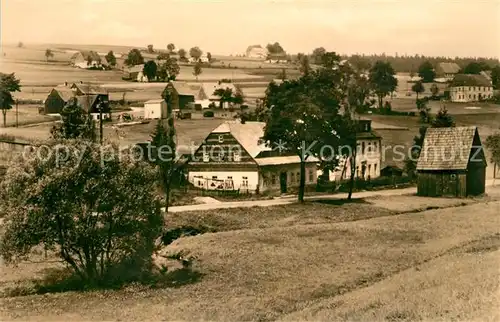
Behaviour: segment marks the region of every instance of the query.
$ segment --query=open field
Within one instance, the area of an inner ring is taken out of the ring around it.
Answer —
[[[60,118],[55,118],[50,116],[39,114],[37,105],[19,105],[17,115],[19,125],[35,124],[44,122],[48,122],[53,121]],[[7,126],[14,126],[16,123],[16,107],[14,106],[11,110],[7,110],[6,118],[7,122]]]
[[[219,232],[178,239],[164,252],[187,251],[196,258],[195,267],[202,275],[198,282],[174,288],[158,289],[136,286],[115,291],[73,292],[0,298],[0,316],[2,320],[71,320],[75,321],[98,320],[215,320],[219,321],[252,320],[266,321],[277,320],[418,320],[491,319],[497,312],[500,273],[497,268],[500,243],[498,228],[500,221],[500,202],[489,201],[465,206],[396,215],[393,211],[361,203],[333,205],[311,203],[270,208],[235,209],[226,213],[215,212],[176,214],[168,218],[171,225],[210,225]],[[28,277],[36,277],[45,265],[28,264],[15,269],[5,267],[0,282],[2,286],[23,285]],[[406,197],[410,203],[419,197]]]

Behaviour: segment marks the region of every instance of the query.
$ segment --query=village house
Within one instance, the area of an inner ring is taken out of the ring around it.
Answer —
[[[220,82],[220,81],[216,83],[204,83],[202,84],[203,90],[203,92],[206,96],[205,101],[207,101],[211,103],[214,103],[218,108],[220,105],[220,96],[214,94],[216,90],[221,89],[229,89],[232,91],[233,95],[238,91],[238,88],[232,83],[224,82]],[[227,102],[225,102],[222,107],[226,109],[231,105]]]
[[[453,79],[459,72],[460,71],[460,67],[456,63],[450,62],[442,62],[437,64],[435,71],[436,71],[436,76],[437,78],[441,78],[445,81],[449,81]]]
[[[140,82],[148,82],[148,78],[143,74],[144,64],[139,64],[141,65],[135,65],[124,69],[122,79],[131,81]]]
[[[43,110],[39,110],[41,114],[59,114],[72,97],[76,97],[78,101],[85,111],[90,111],[94,118],[99,119],[99,108],[103,108],[103,113],[107,114],[110,112],[109,103],[109,94],[99,87],[99,86],[81,83],[74,83],[71,85],[65,84],[54,87],[49,94],[45,101]]]
[[[167,104],[164,99],[157,99],[155,100],[150,100],[145,102],[144,105],[144,118],[147,119],[163,119],[167,118],[168,115]]]
[[[89,68],[102,68],[101,58],[97,52],[91,51],[77,51],[71,58],[71,64],[75,67],[88,69]]]
[[[491,82],[482,75],[459,74],[454,77],[449,86],[450,98],[451,102],[475,102],[484,100],[493,97],[493,88]]]
[[[260,45],[251,45],[253,46],[249,46],[246,51],[246,57],[256,59],[260,59],[264,60],[266,59],[268,54],[268,50]]]
[[[382,140],[381,136],[372,129],[371,120],[367,119],[360,119],[358,122],[358,131],[356,135],[357,147],[355,160],[356,168],[354,174],[355,178],[362,178],[366,180],[376,178],[381,176],[382,153],[381,152],[382,148],[381,144]],[[348,180],[351,176],[351,169],[350,158],[343,156],[345,157],[340,157],[339,166],[335,169],[326,173],[319,171],[319,175],[324,175],[329,181]]]
[[[280,155],[278,151],[274,151],[265,144],[261,139],[264,134],[265,123],[259,122],[250,122],[232,121],[223,123],[211,132],[193,155],[187,165],[189,182],[199,189],[212,190],[238,190],[242,192],[256,193],[263,192],[278,192],[285,193],[292,189],[298,188],[300,181],[300,158],[296,155]],[[317,159],[311,157],[307,159],[306,170],[306,185],[315,185],[317,181]]]
[[[281,63],[283,64],[288,62],[288,59],[286,54],[284,53],[280,53],[282,54],[268,54],[266,58],[266,63]]]
[[[102,101],[99,95],[90,94],[91,95],[76,96],[77,102],[82,108],[84,112],[90,114],[94,120],[99,120],[102,112],[103,119],[108,119],[110,116],[111,109],[110,111],[109,103]]]
[[[193,84],[177,81],[172,81],[167,84],[165,89],[170,91],[172,98],[173,110],[186,109],[191,104],[197,104],[201,102],[206,99],[206,95],[203,93],[203,89],[200,83]]]
[[[418,195],[436,197],[440,196],[463,197],[478,195],[485,193],[486,169],[487,164],[484,151],[481,142],[477,127],[428,128],[426,132],[423,145],[417,165],[418,181]]]

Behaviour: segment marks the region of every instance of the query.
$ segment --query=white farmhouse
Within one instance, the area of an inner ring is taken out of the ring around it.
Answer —
[[[101,62],[101,58],[97,52],[91,51],[77,51],[71,58],[71,64],[75,67],[88,69],[89,68],[101,68],[102,66]]]
[[[163,119],[168,117],[167,110],[167,103],[162,99],[158,99],[156,100],[150,100],[145,102],[144,105],[144,118],[147,119]]]
[[[493,97],[493,88],[491,82],[486,78],[482,75],[459,74],[455,76],[450,84],[449,90],[450,92],[450,100],[453,102],[474,102],[479,101]]]
[[[278,151],[273,150],[259,139],[263,136],[265,123],[259,122],[249,122],[234,121],[223,123],[211,132],[192,156],[187,165],[189,182],[199,189],[212,190],[237,190],[252,193],[270,191],[285,193],[291,189],[297,189],[300,183],[300,160],[298,155],[280,155]],[[317,181],[317,159],[311,157],[307,159],[306,170],[306,185],[315,185]]]
[[[356,168],[354,172],[355,178],[373,179],[381,176],[382,149],[381,142],[382,141],[381,136],[372,130],[371,125],[371,120],[367,119],[362,119],[358,121],[358,131],[356,135],[356,141],[357,145],[355,161]],[[331,181],[345,180],[351,178],[351,163],[349,158],[342,158],[337,169],[328,174],[328,179]]]

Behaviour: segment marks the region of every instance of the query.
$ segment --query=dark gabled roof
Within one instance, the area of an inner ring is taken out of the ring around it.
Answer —
[[[189,84],[185,82],[173,81],[172,80],[172,85],[176,91],[178,95],[185,96],[192,96],[196,98],[194,99],[198,99],[199,97],[202,86],[201,84]]]
[[[382,137],[377,133],[374,131],[370,131],[368,132],[359,132],[356,134],[356,138],[359,139],[378,139]]]
[[[62,98],[64,102],[68,102],[70,98],[74,97],[74,91],[70,88],[66,86],[58,86],[53,88],[53,91],[56,91],[61,98]]]
[[[462,74],[457,74],[454,78],[450,84],[451,87],[462,86],[481,86],[488,87],[492,86],[490,82],[487,78],[482,75]]]
[[[417,170],[463,170],[467,169],[475,135],[478,135],[477,127],[473,126],[469,127],[430,128],[426,132],[424,139],[423,145],[417,165]]]
[[[98,85],[94,85],[82,83],[78,84],[79,83],[75,83],[71,85],[71,88],[77,88],[83,95],[94,94],[98,94],[103,95],[108,93]]]
[[[87,112],[91,111],[91,110],[95,103],[98,97],[98,95],[85,95],[83,96],[78,96],[76,97],[78,102],[84,111]]]
[[[460,68],[458,64],[451,62],[440,62],[436,67],[436,69],[437,73],[444,74],[457,74],[460,70]]]

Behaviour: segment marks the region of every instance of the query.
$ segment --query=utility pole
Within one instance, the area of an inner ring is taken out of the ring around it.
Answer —
[[[101,98],[99,97],[98,107],[99,111],[99,118],[100,142],[101,146],[103,143],[103,115],[102,110],[103,108]]]
[[[18,99],[16,99],[16,127],[18,127]]]

